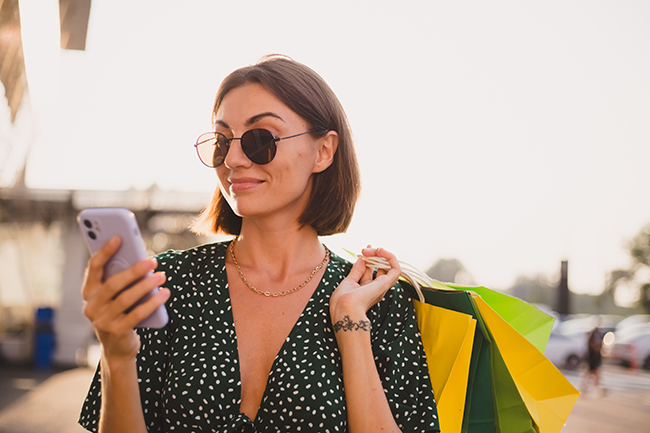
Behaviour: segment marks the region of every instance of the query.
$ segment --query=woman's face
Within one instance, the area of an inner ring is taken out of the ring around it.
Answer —
[[[267,216],[287,216],[292,221],[297,221],[307,202],[311,187],[311,173],[324,170],[320,167],[319,143],[308,134],[300,136],[277,142],[277,152],[275,157],[269,164],[259,165],[254,163],[243,153],[240,140],[233,140],[223,164],[216,168],[220,183],[220,190],[236,214],[245,218],[259,218]],[[308,131],[310,127],[303,119],[285,105],[261,85],[256,83],[249,83],[232,90],[225,96],[215,116],[216,131],[222,133],[228,138],[239,138],[247,131],[258,128],[270,130],[276,138],[290,136]]]

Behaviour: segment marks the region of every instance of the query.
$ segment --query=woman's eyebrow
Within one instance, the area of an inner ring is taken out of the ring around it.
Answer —
[[[250,126],[262,119],[266,117],[272,117],[277,119],[283,122],[286,122],[280,116],[272,112],[265,112],[260,114],[253,116],[247,120],[246,125]]]
[[[215,126],[220,126],[226,129],[230,129],[230,127],[225,121],[217,119],[217,120],[214,121]]]
[[[262,119],[266,117],[271,117],[279,120],[286,123],[280,116],[272,112],[264,112],[251,117],[245,122],[246,126],[251,126]],[[231,129],[229,125],[225,121],[218,119],[214,121],[215,126],[220,126],[226,129]]]

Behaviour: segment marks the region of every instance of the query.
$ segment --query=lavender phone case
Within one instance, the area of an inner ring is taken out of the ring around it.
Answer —
[[[130,210],[123,208],[88,208],[79,213],[77,220],[86,240],[89,249],[92,255],[98,250],[111,238],[116,235],[120,236],[122,243],[117,251],[104,266],[103,280],[130,267],[134,264],[148,257],[142,240],[135,216]],[[168,316],[165,307],[161,306],[151,315],[135,326],[139,327],[162,328],[168,323]],[[157,292],[160,288],[156,288],[130,308],[127,312]],[[151,271],[147,276],[153,275]]]

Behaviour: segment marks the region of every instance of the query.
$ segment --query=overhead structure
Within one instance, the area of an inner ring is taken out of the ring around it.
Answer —
[[[59,13],[61,29],[61,48],[71,50],[85,50],[88,25],[90,13],[91,0],[59,0]]]
[[[4,88],[4,92],[11,115],[11,121],[14,121],[20,106],[27,86],[27,82],[21,33],[20,16],[18,0],[0,0],[0,80]]]

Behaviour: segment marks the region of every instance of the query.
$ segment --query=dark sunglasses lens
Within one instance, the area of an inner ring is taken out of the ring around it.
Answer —
[[[275,138],[270,131],[263,129],[253,129],[244,133],[241,138],[241,145],[244,152],[251,161],[257,164],[266,164],[272,161],[275,156],[277,147],[275,142]]]

